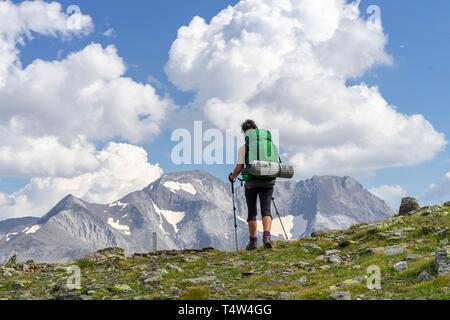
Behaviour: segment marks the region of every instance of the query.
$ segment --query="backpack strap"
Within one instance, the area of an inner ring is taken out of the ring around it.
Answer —
[[[272,151],[273,151],[272,149],[273,145],[272,140],[272,136],[270,131],[267,131],[267,135],[266,139],[267,145],[267,156],[270,157],[272,156]]]
[[[247,135],[245,138],[245,163],[247,167],[249,164],[249,149],[250,139]]]
[[[257,160],[260,161],[260,133],[259,129],[256,129],[256,133],[257,147]]]

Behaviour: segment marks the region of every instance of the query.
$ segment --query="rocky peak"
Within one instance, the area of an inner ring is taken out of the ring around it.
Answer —
[[[53,208],[52,208],[50,212],[39,220],[39,224],[43,224],[61,212],[67,210],[83,208],[86,208],[86,204],[83,200],[78,198],[71,194],[69,194],[64,198]]]

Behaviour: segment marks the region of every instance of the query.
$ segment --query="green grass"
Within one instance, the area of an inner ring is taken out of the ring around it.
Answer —
[[[250,253],[246,252],[235,253],[216,251],[193,254],[159,255],[124,257],[117,250],[109,254],[107,250],[73,263],[81,268],[82,278],[81,289],[72,294],[91,299],[240,299],[329,299],[334,291],[348,291],[354,299],[450,299],[450,277],[439,276],[435,273],[433,253],[438,247],[442,247],[446,238],[437,234],[446,228],[450,228],[450,208],[436,207],[432,214],[399,217],[374,225],[358,225],[346,231],[331,231],[315,237],[289,242],[277,242],[274,251],[259,250]],[[25,297],[35,299],[50,299],[66,294],[65,283],[69,275],[60,267],[69,265],[39,265],[33,273],[23,272],[20,263],[11,270],[0,266],[0,299],[16,299]],[[305,244],[315,244],[326,250],[339,248],[339,254],[346,262],[336,266],[320,258],[322,252],[304,250]],[[378,266],[381,271],[382,290],[369,290],[366,283],[367,269],[371,266]],[[387,256],[372,249],[401,244],[406,247],[406,252],[396,256]],[[408,269],[400,272],[394,271],[393,266],[396,262],[403,261],[411,254],[421,255],[417,260],[408,261]],[[163,280],[145,283],[142,274],[160,271],[166,269],[161,275]],[[218,280],[194,284],[186,279],[214,276]],[[416,277],[426,269],[432,277],[430,281],[420,282]],[[128,292],[118,291],[116,285],[127,284],[132,290]],[[342,248],[338,246],[344,239],[347,246]],[[165,268],[169,264],[182,269]],[[307,282],[301,281],[306,276]],[[12,274],[6,275],[8,269]]]

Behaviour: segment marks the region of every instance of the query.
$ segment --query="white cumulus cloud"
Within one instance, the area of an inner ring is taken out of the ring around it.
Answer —
[[[91,17],[78,12],[77,7],[70,6],[67,11],[58,2],[24,1],[17,4],[9,0],[0,2],[0,176],[31,178],[29,184],[12,194],[0,194],[0,218],[29,215],[41,215],[69,192],[92,202],[108,202],[140,188],[155,180],[161,173],[159,166],[150,164],[143,149],[127,144],[108,143],[106,149],[98,150],[95,146],[114,141],[139,143],[152,138],[159,134],[161,126],[173,104],[169,98],[159,96],[151,85],[137,82],[126,76],[126,65],[114,44],[103,48],[100,44],[93,43],[78,51],[53,61],[36,59],[26,66],[22,65],[20,54],[23,47],[37,35],[50,37],[69,42],[73,36],[86,36],[95,29]]]
[[[369,189],[369,193],[370,192],[381,199],[385,201],[395,210],[399,208],[401,203],[401,199],[408,196],[408,192],[400,185],[384,185],[382,186]]]
[[[148,162],[148,155],[144,149],[127,144],[110,143],[102,150],[93,152],[91,156],[95,158],[97,162],[96,166],[89,171],[69,178],[57,177],[32,178],[29,184],[10,195],[0,193],[0,220],[13,217],[32,216],[41,216],[48,212],[56,203],[68,194],[72,194],[89,202],[98,203],[110,203],[131,192],[143,188],[160,177],[163,172],[158,165],[153,165]]]
[[[81,35],[88,34],[93,28],[93,24],[92,20],[89,16],[76,12],[71,15],[67,15],[62,9],[62,5],[56,2],[48,3],[40,0],[34,1],[24,1],[18,4],[12,2],[8,0],[0,2],[0,89],[9,76],[10,72],[21,67],[18,57],[19,53],[18,44],[23,45],[27,39],[31,39],[34,33],[50,36],[61,36],[65,38],[75,35]]]
[[[221,129],[238,126],[245,118],[253,118],[262,126],[280,130],[281,142],[300,176],[309,176],[317,174],[334,174],[367,176],[382,168],[415,165],[433,158],[447,143],[444,135],[437,132],[422,115],[404,115],[384,99],[378,89],[362,83],[350,85],[348,80],[354,80],[376,66],[391,64],[392,58],[385,50],[388,39],[383,30],[381,20],[377,18],[364,19],[359,10],[359,1],[348,3],[344,0],[245,0],[220,12],[209,23],[200,17],[193,18],[189,25],[179,29],[178,35],[172,46],[166,69],[169,79],[181,90],[196,92],[195,106],[200,106],[208,119]]]

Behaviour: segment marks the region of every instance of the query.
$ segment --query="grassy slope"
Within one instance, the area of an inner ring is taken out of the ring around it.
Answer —
[[[291,242],[278,242],[274,251],[259,250],[251,253],[243,252],[239,254],[215,251],[208,252],[147,255],[123,258],[119,249],[106,251],[72,263],[81,267],[82,282],[80,290],[70,291],[64,287],[68,274],[59,267],[68,265],[54,265],[16,264],[0,267],[0,299],[34,299],[71,298],[98,299],[329,299],[335,291],[348,291],[354,299],[388,298],[393,299],[450,299],[450,277],[437,276],[434,270],[433,252],[439,247],[445,246],[449,236],[445,229],[450,229],[450,208],[443,207],[423,208],[419,214],[397,218],[374,225],[364,225],[356,226],[347,231],[326,232],[318,236]],[[365,278],[367,268],[374,264],[381,268],[382,290],[368,290]],[[328,262],[321,251],[310,248],[312,243],[326,250],[337,249],[344,262],[338,265]],[[405,244],[406,252],[393,256],[387,256],[377,248]],[[408,270],[394,272],[393,265],[412,254],[420,255],[418,259],[408,261]],[[416,276],[426,269],[432,277],[430,281],[419,281]],[[200,277],[205,279],[191,280]]]

